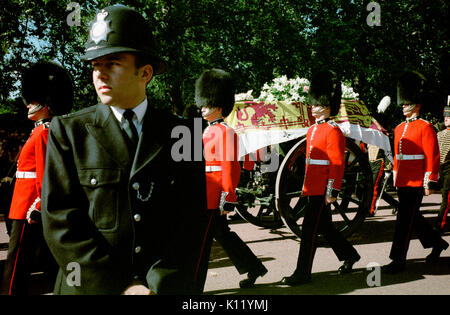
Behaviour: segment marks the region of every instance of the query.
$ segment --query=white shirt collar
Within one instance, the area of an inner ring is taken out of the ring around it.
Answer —
[[[144,101],[132,109],[135,113],[136,114],[135,118],[137,118],[137,124],[140,125],[147,109],[148,103],[147,98],[145,98]],[[119,123],[122,122],[122,118],[123,114],[126,110],[117,106],[111,106],[112,111],[114,115],[119,122]]]

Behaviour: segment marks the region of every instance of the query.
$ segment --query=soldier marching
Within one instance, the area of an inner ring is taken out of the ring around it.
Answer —
[[[54,276],[56,265],[47,249],[42,233],[41,210],[41,191],[44,172],[50,121],[53,116],[65,114],[71,110],[73,101],[73,83],[72,78],[68,72],[58,64],[46,61],[40,61],[27,69],[23,74],[21,96],[28,110],[28,119],[35,121],[35,126],[20,153],[17,165],[16,180],[9,215],[12,222],[8,253],[2,280],[2,293],[9,295],[28,295],[29,277],[31,271],[42,268],[46,271],[50,278]],[[39,260],[43,262],[43,266],[36,266]]]
[[[213,238],[220,243],[240,274],[248,275],[238,283],[241,288],[252,288],[257,280],[269,271],[239,236],[230,230],[226,215],[234,210],[238,200],[236,191],[240,178],[241,168],[238,157],[239,137],[224,121],[234,106],[234,83],[230,73],[217,69],[205,70],[196,82],[196,102],[208,124],[202,135],[205,161],[175,163],[170,155],[173,142],[170,131],[177,126],[193,127],[185,120],[154,108],[146,94],[147,85],[157,75],[167,71],[167,64],[158,54],[152,28],[136,10],[116,4],[99,10],[90,28],[83,60],[91,65],[94,88],[101,102],[80,111],[65,115],[71,109],[73,88],[71,80],[59,67],[51,63],[38,63],[31,78],[25,73],[22,94],[29,109],[29,118],[37,122],[20,156],[10,216],[14,221],[3,282],[3,294],[26,294],[26,286],[18,282],[24,260],[21,249],[30,238],[28,230],[40,222],[42,200],[42,232],[59,267],[54,294],[199,294],[203,292]],[[310,282],[318,235],[322,233],[343,265],[336,270],[342,275],[350,273],[361,257],[354,247],[334,226],[331,219],[330,205],[337,200],[342,186],[345,166],[345,137],[333,118],[338,112],[341,101],[341,83],[336,74],[328,70],[314,73],[309,91],[312,113],[317,122],[308,129],[304,180],[301,194],[308,199],[295,272],[281,280],[282,284],[294,286]],[[440,150],[442,164],[446,163],[448,144],[444,139],[447,131],[437,135],[432,125],[418,116],[424,108],[425,77],[415,72],[405,72],[398,81],[398,101],[407,120],[395,128],[394,184],[397,188],[400,203],[390,255],[392,262],[383,268],[385,273],[397,273],[406,269],[406,258],[412,233],[416,231],[424,247],[433,249],[426,259],[428,263],[435,263],[449,244],[426,221],[420,211],[423,197],[432,194],[437,188]],[[70,285],[66,267],[73,262],[80,264],[82,273],[81,285]],[[49,91],[57,91],[68,100],[56,100],[43,88],[28,92],[30,81],[50,86]],[[444,208],[444,222],[449,205]],[[67,85],[55,87],[55,83]]]

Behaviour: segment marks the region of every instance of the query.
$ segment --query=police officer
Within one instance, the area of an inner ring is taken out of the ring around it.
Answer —
[[[390,253],[391,263],[382,268],[385,273],[397,273],[406,269],[406,258],[412,231],[415,231],[424,248],[434,247],[431,254],[427,256],[426,261],[433,262],[437,260],[441,252],[448,247],[448,243],[441,238],[438,232],[431,227],[421,213],[420,208],[423,196],[433,193],[438,179],[439,161],[440,156],[436,133],[432,124],[420,118],[419,115],[425,102],[426,80],[421,73],[406,70],[399,78],[397,86],[397,103],[402,106],[406,120],[396,127],[394,133],[394,184],[397,188],[399,202],[394,237]]]
[[[56,266],[45,244],[42,233],[41,218],[41,189],[45,166],[46,150],[51,117],[67,113],[71,110],[73,102],[73,84],[72,79],[68,72],[56,63],[45,61],[41,61],[34,64],[25,71],[22,78],[21,94],[24,102],[28,109],[28,118],[36,123],[29,138],[23,147],[18,160],[15,186],[9,216],[12,221],[11,234],[9,243],[8,254],[5,265],[2,282],[2,293],[10,295],[28,295],[28,285],[30,273],[39,269],[36,263],[38,258],[36,254],[40,252],[39,258],[50,276],[54,276],[54,270]]]
[[[239,146],[238,137],[232,128],[224,122],[224,117],[228,116],[233,108],[235,91],[232,76],[227,72],[220,69],[210,69],[203,72],[196,82],[195,91],[197,106],[201,108],[202,117],[208,122],[208,127],[204,130],[203,137],[205,152],[207,200],[211,218],[211,229],[209,237],[210,242],[213,236],[224,249],[240,274],[247,274],[247,278],[240,281],[240,287],[245,288],[252,287],[257,278],[266,274],[267,270],[261,262],[239,236],[230,230],[227,219],[227,213],[234,211],[237,201],[235,190],[239,182],[241,170],[238,158],[238,150]]]
[[[345,165],[344,161],[345,145],[345,138],[337,124],[330,117],[337,115],[340,107],[341,95],[341,84],[334,72],[326,70],[315,73],[312,78],[309,92],[312,114],[316,121],[308,130],[307,134],[306,165],[304,182],[301,194],[308,199],[302,226],[302,235],[296,270],[292,275],[282,279],[282,284],[295,285],[306,283],[311,280],[311,272],[316,246],[317,233],[321,232],[334,251],[340,261],[345,261],[339,269],[339,273],[343,274],[351,272],[354,263],[361,258],[354,248],[333,225],[331,215],[330,204],[335,201],[341,188]]]
[[[157,55],[151,28],[140,13],[133,9],[120,5],[113,5],[100,10],[92,23],[83,59],[91,64],[95,89],[101,103],[53,120],[48,143],[48,161],[43,182],[42,214],[45,238],[60,268],[55,285],[55,294],[177,294],[198,293],[203,284],[198,284],[194,273],[200,260],[199,256],[203,232],[202,220],[206,210],[204,161],[183,160],[171,155],[176,139],[171,136],[173,127],[192,128],[191,124],[169,113],[154,109],[146,96],[146,87],[154,75],[164,73],[167,64]]]
[[[449,213],[450,202],[448,200],[450,188],[450,120],[450,106],[445,106],[443,112],[445,129],[437,133],[440,155],[440,161],[439,176],[442,183],[442,201],[438,216],[437,217],[435,222],[435,226],[439,231],[443,232],[445,228],[448,213]]]

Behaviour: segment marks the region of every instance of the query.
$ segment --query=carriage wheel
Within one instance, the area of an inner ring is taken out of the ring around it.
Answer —
[[[241,217],[250,223],[260,227],[274,229],[280,228],[283,224],[281,217],[275,206],[275,200],[273,192],[274,184],[266,183],[263,187],[253,184],[253,179],[248,177],[250,176],[261,175],[256,172],[243,171],[242,172],[247,172],[246,176],[241,176],[241,180],[236,190],[238,197],[238,203],[236,210]]]
[[[284,225],[278,212],[275,207],[274,202],[269,205],[257,205],[251,208],[241,204],[238,205],[236,209],[240,216],[248,222],[257,226],[266,228],[275,229],[279,228]]]
[[[346,137],[345,170],[341,190],[337,199],[331,206],[333,218],[333,223],[340,232],[346,237],[352,234],[360,225],[364,220],[370,209],[373,193],[373,180],[371,168],[368,159],[357,144],[351,139]],[[306,198],[301,196],[305,170],[306,146],[306,138],[303,138],[288,152],[281,165],[277,175],[275,191],[276,203],[277,210],[279,211],[284,222],[291,230],[295,234],[301,238],[301,227],[306,204]]]

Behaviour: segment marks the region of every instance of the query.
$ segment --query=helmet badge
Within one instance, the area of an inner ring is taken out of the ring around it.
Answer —
[[[108,12],[103,10],[101,12],[97,14],[95,23],[93,25],[90,34],[91,39],[97,44],[101,41],[104,40],[106,41],[108,35],[111,30],[108,24],[111,22],[103,20],[108,16]]]

